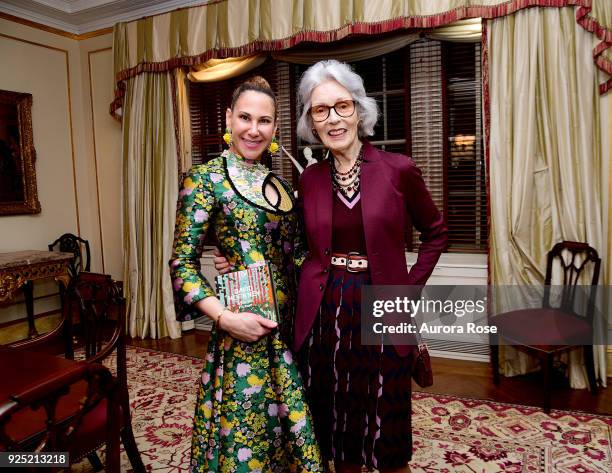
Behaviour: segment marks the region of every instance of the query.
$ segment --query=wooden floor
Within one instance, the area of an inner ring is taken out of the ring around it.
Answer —
[[[499,386],[494,386],[489,364],[485,363],[437,358],[432,358],[435,384],[424,390],[433,393],[535,406],[541,406],[543,396],[540,373],[510,378],[503,377]],[[612,415],[612,379],[608,378],[608,389],[600,389],[597,395],[593,395],[587,390],[570,389],[565,381],[557,380],[552,401],[552,409],[558,409],[583,411],[591,413]],[[193,331],[183,334],[182,338],[174,340],[167,338],[156,340],[132,340],[128,343],[136,346],[201,358],[205,356],[209,332]],[[416,390],[423,390],[416,385]]]

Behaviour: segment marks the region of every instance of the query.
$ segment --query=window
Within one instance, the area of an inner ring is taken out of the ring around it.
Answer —
[[[451,248],[466,252],[486,252],[488,243],[487,224],[487,202],[482,124],[480,43],[445,43],[442,48],[443,62],[445,66],[446,124],[448,129],[445,139],[447,143],[445,165],[445,215],[449,230]]]
[[[411,156],[419,167],[435,202],[442,212],[449,228],[449,253],[486,253],[488,245],[484,156],[482,137],[480,43],[454,43],[422,39],[400,50],[368,60],[352,63],[355,71],[363,77],[367,93],[377,100],[382,114],[370,142],[382,149]],[[194,162],[204,161],[220,153],[225,124],[225,110],[234,87],[247,77],[239,77],[222,83],[191,85],[191,107]],[[306,66],[269,60],[256,70],[249,72],[246,76],[257,73],[267,78],[277,94],[279,105],[279,143],[303,163],[303,151],[307,145],[294,136],[297,113],[297,84]],[[272,159],[272,170],[295,182],[296,178],[289,159]],[[409,229],[413,234],[407,249],[415,251],[419,247],[418,233]],[[324,151],[321,146],[310,145],[314,158],[323,159]]]

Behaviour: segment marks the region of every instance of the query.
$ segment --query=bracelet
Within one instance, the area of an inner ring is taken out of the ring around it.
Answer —
[[[215,325],[217,329],[220,329],[220,321],[223,314],[227,309],[224,307],[218,312],[215,320],[214,321]]]

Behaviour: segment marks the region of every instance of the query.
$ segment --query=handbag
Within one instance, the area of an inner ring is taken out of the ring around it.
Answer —
[[[418,343],[418,349],[412,369],[412,377],[414,380],[420,387],[425,388],[433,385],[433,374],[430,357],[427,345],[424,343]]]
[[[420,387],[425,388],[433,385],[433,374],[430,357],[427,344],[423,340],[417,327],[415,330],[415,335],[417,342],[417,351],[412,368],[412,377],[414,380]]]

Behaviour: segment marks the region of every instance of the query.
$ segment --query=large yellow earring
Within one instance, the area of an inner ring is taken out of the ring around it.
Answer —
[[[279,145],[277,141],[277,137],[275,136],[274,136],[269,146],[268,147],[268,151],[271,153],[276,153],[279,149]]]
[[[223,136],[223,139],[229,147],[230,145],[231,147],[232,143],[231,128],[226,128],[225,133]]]

